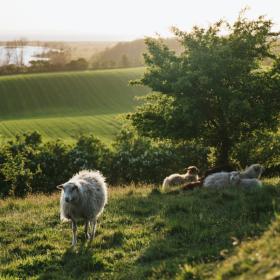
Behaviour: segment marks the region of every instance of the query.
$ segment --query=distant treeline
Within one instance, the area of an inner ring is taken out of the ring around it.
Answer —
[[[24,47],[29,46],[29,41],[23,39],[17,40],[6,42],[2,45],[2,50],[5,50],[4,54],[2,53],[0,64],[0,75],[19,74],[24,73],[47,72],[70,70],[85,70],[89,68],[88,61],[84,58],[72,59],[71,49],[60,43],[56,45],[53,44],[49,45],[46,43],[36,46],[47,50],[39,54],[35,54],[36,59],[29,61],[27,66],[25,59],[26,52]],[[50,47],[58,46],[56,49],[50,48]]]
[[[114,46],[92,56],[89,63],[93,69],[113,68],[126,67],[135,67],[144,65],[143,53],[147,52],[146,51],[145,39],[140,39],[129,42],[121,42]],[[168,47],[178,53],[180,52],[182,48],[178,41],[174,39],[161,39]]]
[[[89,64],[84,58],[80,58],[76,60],[72,60],[68,62],[60,61],[54,62],[51,60],[39,60],[31,61],[29,66],[23,65],[10,64],[1,66],[0,69],[0,75],[20,74],[27,73],[49,72],[61,71],[76,70],[85,70],[89,68]]]
[[[4,42],[0,42],[1,49],[0,50],[0,75],[45,72],[65,71],[72,70],[86,70],[92,68],[89,62],[89,60],[94,54],[114,45],[114,42],[41,42],[29,41],[25,39],[16,40]],[[29,61],[27,66],[25,58],[26,54],[25,46],[41,47],[43,51],[42,53],[33,55],[36,59]]]
[[[82,50],[79,51],[80,58],[77,58],[77,51],[72,46],[71,48],[66,44],[62,45],[61,43],[56,45],[54,43],[50,44],[46,44],[43,46],[52,47],[57,47],[60,51],[50,51],[37,56],[39,59],[29,62],[30,66],[23,65],[23,63],[12,64],[8,64],[0,66],[0,75],[18,74],[25,73],[50,72],[60,71],[77,70],[117,68],[135,67],[144,65],[143,53],[147,52],[144,38],[130,42],[121,42],[115,45],[111,44],[103,51],[95,52],[89,59],[87,53],[87,60],[83,55]],[[174,39],[160,39],[171,49],[178,53],[181,51],[180,44]],[[72,55],[74,51],[75,55]]]

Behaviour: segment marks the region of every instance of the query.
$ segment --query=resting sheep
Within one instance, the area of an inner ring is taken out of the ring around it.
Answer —
[[[164,190],[170,186],[173,186],[185,184],[189,182],[195,182],[199,180],[198,173],[199,171],[197,167],[193,166],[189,166],[187,169],[187,173],[185,174],[172,174],[164,179],[163,184],[162,186]]]
[[[231,185],[231,181],[230,179],[233,174],[238,173],[237,171],[232,171],[234,172],[220,172],[212,174],[206,177],[203,183],[203,187],[222,187],[229,186]]]
[[[77,241],[77,221],[82,218],[85,222],[85,230],[86,238],[92,241],[95,235],[97,219],[103,211],[104,207],[107,202],[107,187],[104,176],[98,171],[83,170],[75,175],[67,182],[56,187],[62,191],[60,201],[60,214],[62,222],[72,220],[72,229],[73,233],[72,246],[76,245]]]
[[[253,188],[260,187],[262,186],[262,182],[258,179],[254,178],[242,178],[241,174],[239,173],[235,173],[230,176],[230,185],[235,186],[237,186],[243,188]]]
[[[231,165],[224,165],[222,166],[217,166],[209,169],[205,171],[205,173],[195,182],[191,182],[183,185],[182,188],[184,190],[192,190],[196,188],[202,187],[203,185],[203,183],[206,177],[212,174],[224,171],[230,172],[235,170],[234,169]]]
[[[231,180],[231,176],[239,174],[237,175],[242,179],[255,179],[260,177],[263,171],[262,165],[258,164],[253,164],[245,169],[244,171],[240,172],[235,171],[229,172],[221,172],[215,173],[210,175],[205,178],[203,183],[203,187],[220,187],[231,186],[234,182],[235,181]],[[243,184],[245,184],[245,181],[243,181]]]

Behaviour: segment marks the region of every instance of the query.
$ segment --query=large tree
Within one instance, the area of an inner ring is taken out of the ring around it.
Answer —
[[[203,141],[205,145],[216,148],[216,156],[217,164],[225,164],[229,162],[230,151],[236,143],[249,139],[256,131],[269,130],[275,130],[278,126],[280,107],[280,59],[273,50],[278,34],[271,31],[272,25],[271,21],[261,17],[256,20],[247,20],[242,13],[233,25],[221,20],[206,29],[194,27],[191,32],[182,32],[174,27],[173,32],[183,46],[183,53],[177,54],[171,50],[159,40],[148,38],[146,42],[148,51],[144,56],[147,69],[142,79],[134,82],[149,86],[153,92],[144,98],[144,103],[138,107],[136,112],[129,116],[134,127],[143,135],[153,137],[180,139],[195,139]]]

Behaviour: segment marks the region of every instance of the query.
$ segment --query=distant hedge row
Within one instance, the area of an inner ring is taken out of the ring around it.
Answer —
[[[107,147],[93,136],[81,136],[74,145],[65,144],[63,141],[43,142],[40,134],[36,132],[28,133],[18,136],[13,140],[3,144],[0,149],[0,196],[4,197],[9,195],[24,196],[29,193],[39,192],[50,193],[55,190],[55,186],[67,180],[75,173],[83,169],[93,169],[100,170],[105,176],[109,184],[146,183],[161,183],[165,176],[174,172],[184,172],[184,168],[190,165],[197,165],[202,171],[208,167],[209,155],[209,149],[197,143],[185,142],[179,142],[175,143],[168,140],[160,140],[156,141],[138,136],[128,129],[121,132],[111,147]],[[234,163],[243,165],[255,162],[263,163],[268,169],[268,175],[279,175],[280,167],[279,155],[275,152],[280,150],[280,139],[273,139],[277,136],[263,137],[263,142],[248,142],[240,145],[236,151]]]

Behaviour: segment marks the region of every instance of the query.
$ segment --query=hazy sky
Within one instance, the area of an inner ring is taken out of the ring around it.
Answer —
[[[13,39],[19,36],[23,36],[30,39],[77,40],[130,40],[146,36],[154,35],[158,33],[163,36],[170,36],[169,30],[171,26],[176,26],[184,30],[189,30],[194,24],[203,25],[207,25],[221,18],[225,18],[231,22],[236,18],[240,10],[246,6],[252,8],[247,12],[247,16],[251,18],[263,14],[267,16],[277,23],[277,27],[280,27],[280,0],[188,0],[69,0],[0,0],[1,9],[0,22],[0,39]]]

